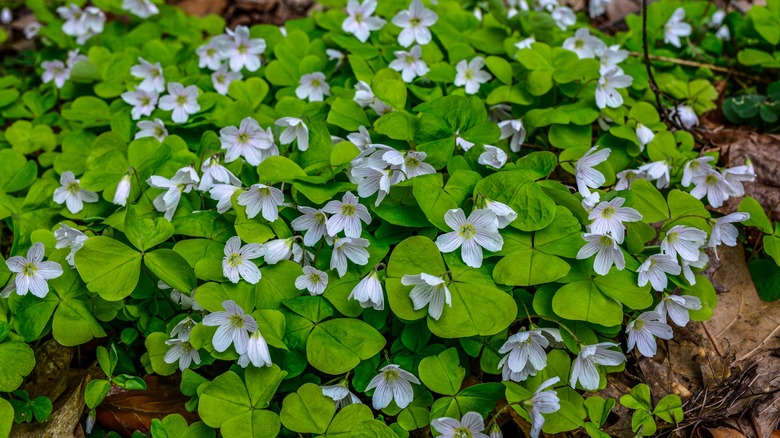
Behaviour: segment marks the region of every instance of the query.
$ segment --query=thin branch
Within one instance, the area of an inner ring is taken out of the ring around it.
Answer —
[[[667,119],[667,109],[663,104],[661,98],[661,92],[654,78],[650,61],[647,34],[647,0],[642,0],[642,28],[643,50],[644,61],[648,75],[649,85],[655,96],[656,100],[656,105],[662,119]]]
[[[674,63],[674,64],[700,68],[707,68],[711,70],[731,75],[742,77],[765,84],[771,83],[771,80],[755,76],[728,68],[700,62],[677,58],[645,54],[632,51],[628,53],[632,56],[643,57],[647,60],[648,59],[658,61]]]

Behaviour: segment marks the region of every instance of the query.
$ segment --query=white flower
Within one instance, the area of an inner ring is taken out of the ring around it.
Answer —
[[[347,237],[360,237],[362,230],[361,220],[367,224],[371,224],[371,216],[365,206],[359,203],[359,198],[350,192],[346,192],[343,196],[341,201],[333,200],[329,201],[321,211],[332,215],[326,222],[327,231],[329,235],[334,236],[338,233],[343,230]]]
[[[679,117],[679,121],[684,128],[689,130],[694,127],[699,125],[699,120],[697,115],[693,108],[689,106],[685,105],[679,105],[671,109],[668,117],[670,121],[677,122]]]
[[[655,135],[651,129],[639,122],[638,121],[635,131],[636,136],[641,149],[644,150],[644,147],[648,144],[654,139]]]
[[[353,132],[347,135],[347,139],[359,149],[357,150],[363,151],[367,149],[371,143],[371,134],[368,133],[368,129],[366,127],[361,125],[362,126],[358,126],[358,132]]]
[[[334,400],[337,410],[345,407],[351,404],[362,404],[359,398],[348,389],[346,380],[337,385],[321,386],[322,391],[324,395]]]
[[[361,238],[349,238],[351,237],[337,238],[333,238],[333,249],[330,262],[330,269],[336,269],[340,277],[345,276],[347,269],[347,259],[358,265],[366,265],[370,256],[366,249],[370,243],[368,240]]]
[[[393,169],[397,169],[403,171],[400,175],[396,172],[393,176],[400,180],[408,178],[412,178],[423,175],[436,173],[435,169],[430,164],[423,162],[427,157],[426,152],[414,151],[407,151],[401,154],[402,161],[401,164],[393,163]],[[387,155],[386,152],[383,157]]]
[[[272,222],[278,219],[278,207],[284,203],[284,196],[280,189],[258,183],[253,185],[246,191],[240,194],[237,199],[238,204],[246,207],[246,213],[248,218],[254,218],[257,214],[262,212],[262,215],[265,220]]]
[[[264,260],[267,264],[272,265],[277,263],[280,261],[290,259],[292,256],[294,261],[298,262],[302,259],[303,253],[301,246],[296,243],[296,239],[293,237],[290,238],[276,239],[269,241],[261,245],[263,250]]]
[[[221,70],[223,57],[221,51],[222,47],[221,40],[217,38],[213,38],[209,43],[202,45],[196,49],[196,53],[199,57],[199,68],[203,68],[205,67],[213,71]]]
[[[685,187],[689,187],[695,176],[706,176],[710,171],[714,170],[709,163],[715,159],[711,156],[703,156],[689,161],[685,165],[681,184]]]
[[[121,178],[118,184],[113,198],[112,203],[117,205],[126,206],[127,200],[131,192],[132,187],[131,182],[131,173],[128,172]]]
[[[227,29],[226,31],[230,38],[224,48],[222,54],[223,58],[229,60],[230,70],[237,72],[245,67],[248,71],[253,72],[259,69],[261,65],[260,55],[264,53],[266,49],[266,44],[265,40],[261,38],[255,39],[250,39],[250,32],[248,26],[238,25],[234,31]]]
[[[724,25],[719,28],[716,33],[716,37],[721,40],[726,41],[731,39],[731,36],[730,31],[728,27]]]
[[[589,14],[591,18],[595,18],[606,13],[606,5],[609,5],[613,0],[591,0],[589,3]]]
[[[243,309],[232,300],[227,300],[221,303],[225,311],[213,312],[203,318],[202,324],[205,326],[218,326],[211,342],[217,352],[224,352],[232,343],[237,353],[242,354],[247,353],[249,341],[249,333],[258,331],[258,326],[256,320],[250,315],[245,314]]]
[[[414,397],[413,391],[411,383],[420,385],[420,381],[414,375],[394,364],[389,364],[380,369],[380,373],[371,380],[365,391],[375,389],[372,399],[372,404],[375,409],[380,410],[386,408],[394,400],[397,406],[402,409],[407,407],[412,401]]]
[[[213,86],[217,92],[222,95],[227,95],[230,84],[234,81],[243,79],[240,71],[229,71],[226,63],[217,69],[211,76]]]
[[[189,166],[177,171],[173,178],[169,179],[159,176],[152,175],[146,182],[152,187],[167,190],[155,198],[153,203],[157,211],[161,212],[165,212],[164,217],[169,221],[171,221],[180,201],[182,193],[188,193],[196,186],[199,181],[199,177],[193,168]]]
[[[177,338],[183,340],[189,340],[190,338],[191,330],[198,324],[188,316],[187,316],[177,323],[172,330],[170,334],[171,338]],[[178,304],[182,302],[182,297],[188,297],[179,291],[172,289],[170,294],[172,301]],[[158,288],[163,289],[171,289],[171,287],[162,281],[158,281]],[[190,299],[190,305],[194,300]]]
[[[141,18],[147,18],[160,12],[156,5],[149,0],[123,0],[122,5],[122,9],[127,10],[133,14]]]
[[[574,12],[571,8],[564,6],[557,6],[550,15],[556,24],[562,31],[566,31],[570,26],[576,25],[576,16]]]
[[[682,21],[685,17],[685,11],[682,7],[678,7],[664,26],[664,42],[672,45],[678,48],[681,48],[681,44],[680,37],[686,37],[690,35],[692,31],[691,25]]]
[[[508,360],[508,356],[504,356],[499,362],[499,367],[502,371],[502,380],[505,381],[522,382],[526,380],[531,376],[535,376],[538,372],[533,366],[530,362],[527,362],[525,367],[519,372],[513,372],[509,366]]]
[[[598,389],[600,379],[596,365],[611,366],[617,366],[626,360],[625,355],[618,351],[610,350],[609,347],[617,347],[618,344],[606,342],[583,346],[573,364],[570,382],[571,387],[574,389],[578,381],[585,390],[592,391]]]
[[[599,188],[607,181],[602,173],[593,168],[607,160],[611,152],[611,149],[602,149],[596,152],[598,146],[592,146],[577,162],[575,168],[575,176],[579,193],[584,197],[590,195],[590,188]]]
[[[303,214],[296,219],[292,220],[290,224],[295,231],[306,231],[304,235],[304,245],[311,247],[315,245],[322,237],[326,235],[327,229],[326,223],[328,219],[324,212],[307,206],[299,206],[298,210]]]
[[[11,23],[13,19],[13,16],[11,11],[8,7],[4,7],[0,13],[0,23],[7,25]]]
[[[415,42],[421,45],[428,44],[432,39],[431,33],[428,28],[436,23],[438,18],[437,14],[423,6],[421,0],[412,0],[408,10],[403,10],[393,17],[392,23],[397,26],[403,28],[398,37],[398,43],[403,47],[407,47],[411,45]]]
[[[142,82],[137,87],[137,89],[160,93],[165,91],[165,81],[162,68],[159,62],[152,64],[140,57],[138,59],[141,64],[132,66],[130,70],[131,74],[137,78],[141,78]]]
[[[498,228],[503,229],[511,223],[516,219],[518,215],[512,208],[505,204],[485,198],[484,206],[495,213],[497,218],[498,224]]]
[[[378,192],[377,198],[374,206],[378,206],[389,192],[391,185],[400,181],[402,177],[401,173],[390,169],[386,169],[370,166],[363,167],[353,167],[350,173],[353,178],[358,181],[358,195],[365,198],[369,197]]]
[[[660,246],[663,253],[675,258],[678,254],[684,259],[690,261],[697,261],[699,258],[699,248],[703,245],[707,238],[707,233],[699,229],[681,225],[676,225],[668,231]]]
[[[307,99],[311,102],[323,101],[325,96],[330,96],[330,86],[327,84],[325,75],[321,72],[314,72],[314,73],[302,75],[300,79],[299,84],[295,91],[297,97],[303,100]]]
[[[363,308],[372,308],[379,311],[384,310],[384,296],[381,282],[379,281],[377,270],[373,269],[353,288],[347,299],[358,301]]]
[[[24,34],[26,39],[33,39],[39,32],[41,27],[40,23],[36,21],[32,21],[26,25],[23,29]]]
[[[239,127],[231,126],[220,129],[220,136],[221,148],[226,150],[225,159],[226,164],[232,162],[242,156],[251,166],[258,166],[263,160],[263,150],[267,149],[272,146],[273,142],[272,137],[269,142],[269,136],[259,125],[256,120],[250,117],[246,117],[241,122]]]
[[[144,116],[150,116],[156,107],[158,100],[158,94],[155,92],[151,92],[141,89],[137,89],[139,90],[131,92],[129,91],[121,94],[121,98],[128,104],[133,106],[131,114],[133,120],[137,120]]]
[[[72,267],[75,267],[74,257],[77,251],[81,249],[88,238],[88,236],[79,230],[72,228],[60,222],[58,229],[54,231],[54,236],[56,240],[55,248],[58,249],[69,247],[71,250],[66,259],[67,263]]]
[[[65,63],[59,60],[52,61],[47,61],[42,63],[41,65],[44,70],[42,77],[42,82],[45,83],[53,82],[57,88],[61,88],[70,77],[70,69],[66,67]]]
[[[684,276],[690,285],[696,285],[696,280],[695,275],[690,267],[697,267],[695,268],[703,269],[709,261],[709,258],[705,251],[700,250],[699,257],[696,261],[689,261],[682,258],[681,263],[682,272]],[[716,255],[717,257],[717,250]]]
[[[188,340],[182,339],[172,339],[165,341],[166,345],[172,346],[166,353],[164,356],[164,362],[170,364],[179,363],[179,369],[182,371],[190,367],[191,363],[200,364],[201,360],[198,350],[194,348]]]
[[[49,287],[47,281],[58,277],[63,274],[63,269],[59,263],[51,261],[43,261],[44,257],[44,245],[40,242],[36,242],[30,248],[27,253],[26,257],[18,256],[11,257],[6,261],[6,265],[11,272],[16,274],[13,285],[18,295],[22,296],[30,292],[36,297],[43,298],[49,293]]]
[[[587,259],[595,254],[594,267],[595,272],[601,275],[606,275],[614,264],[617,269],[621,270],[625,268],[625,261],[624,256],[617,242],[612,236],[604,234],[586,233],[581,237],[587,242],[578,252],[576,259]]]
[[[455,142],[456,146],[460,147],[463,151],[467,151],[472,147],[474,146],[474,143],[464,139],[460,136],[459,131],[455,133]]]
[[[600,196],[599,192],[594,192],[587,196],[582,198],[581,204],[583,208],[586,212],[590,213],[593,209],[600,201]]]
[[[698,175],[692,178],[695,187],[691,190],[690,194],[698,199],[702,199],[706,196],[711,206],[718,209],[728,199],[733,188],[717,170],[711,169],[704,175]]]
[[[172,116],[172,120],[176,123],[186,123],[190,114],[194,114],[200,111],[200,106],[197,100],[199,93],[196,86],[192,85],[185,88],[182,84],[173,82],[168,84],[167,88],[169,94],[164,96],[159,99],[159,108],[165,111],[173,111]]]
[[[454,85],[460,87],[465,85],[465,92],[468,94],[476,94],[479,90],[481,84],[489,81],[492,77],[488,72],[481,70],[485,65],[484,57],[476,56],[471,61],[461,60],[456,66],[456,75]]]
[[[154,121],[139,121],[137,125],[139,130],[134,137],[134,139],[138,139],[146,137],[155,137],[160,143],[168,136],[168,132],[163,123],[162,120],[155,118]]]
[[[719,218],[713,222],[709,240],[707,245],[714,250],[717,258],[717,245],[724,244],[728,246],[736,246],[737,242],[738,232],[737,228],[732,224],[736,222],[743,222],[750,219],[750,214],[745,212],[735,212]]]
[[[556,391],[547,389],[560,381],[560,378],[556,376],[544,381],[536,390],[533,397],[529,400],[523,403],[526,408],[530,418],[532,426],[530,433],[531,438],[538,438],[545,421],[543,414],[550,414],[560,410],[560,401]]]
[[[437,418],[431,421],[431,426],[440,433],[442,438],[461,438],[465,437],[474,438],[490,438],[484,432],[485,429],[483,417],[477,412],[471,411],[466,413],[462,416],[460,421],[454,418],[446,417]]]
[[[617,66],[629,56],[629,51],[620,49],[620,45],[612,45],[605,49],[604,51],[600,56],[600,74],[603,75],[614,68],[618,68],[619,74],[623,74],[623,71]]]
[[[396,57],[389,65],[389,68],[401,72],[402,78],[404,82],[409,83],[413,82],[415,78],[422,77],[430,71],[426,63],[421,59],[422,53],[421,45],[415,45],[408,51],[401,50],[393,52]]]
[[[60,181],[61,186],[55,189],[53,197],[54,201],[58,204],[65,204],[67,208],[71,213],[75,214],[81,211],[84,203],[93,203],[98,202],[99,198],[95,192],[82,189],[80,185],[79,181],[71,171],[66,171],[61,174]]]
[[[217,206],[217,212],[221,214],[227,212],[232,206],[232,197],[236,191],[241,190],[241,186],[236,186],[229,184],[214,184],[209,190],[209,194],[212,199],[218,201]]]
[[[535,36],[531,35],[533,36],[531,36],[520,41],[516,43],[515,42],[515,47],[519,50],[525,49],[529,49],[534,42],[536,42]]]
[[[442,314],[445,302],[448,306],[452,307],[451,294],[442,278],[424,273],[417,275],[404,275],[401,280],[402,284],[406,286],[415,285],[409,294],[413,304],[414,310],[419,310],[428,305],[428,313],[433,319],[438,320]]]
[[[636,179],[645,179],[645,173],[637,169],[627,169],[615,174],[618,180],[615,186],[615,190],[625,190],[630,188],[632,182]]]
[[[494,252],[502,249],[504,241],[498,230],[498,220],[496,214],[490,209],[474,209],[467,219],[461,208],[448,210],[444,216],[444,220],[454,231],[438,236],[436,240],[437,246],[441,252],[447,253],[452,252],[461,247],[461,258],[470,267],[477,268],[481,267],[483,259],[483,248]]]
[[[626,207],[622,207],[626,199],[620,197],[616,197],[609,201],[602,202],[593,208],[589,214],[588,219],[593,221],[589,226],[589,232],[597,234],[610,234],[615,240],[619,244],[623,243],[625,232],[625,227],[622,222],[633,222],[641,220],[642,216],[639,212],[632,208]]]
[[[392,108],[377,98],[374,94],[370,86],[365,81],[358,81],[355,85],[355,95],[353,100],[363,108],[370,106],[379,116],[391,112]]]
[[[345,58],[345,54],[342,52],[338,50],[332,49],[328,48],[330,49],[326,49],[326,54],[329,60],[332,61],[337,61],[337,68],[339,67]]]
[[[266,341],[258,329],[250,334],[247,345],[246,355],[248,359],[252,364],[254,366],[258,368],[265,366],[271,366],[272,362],[269,349]]]
[[[158,281],[157,286],[161,290],[171,289],[170,297],[173,302],[181,306],[182,309],[187,310],[191,309],[197,311],[202,311],[204,310],[191,294],[186,294],[174,289],[163,281]],[[189,333],[190,329],[196,324],[191,318],[187,317],[178,323],[171,332],[171,336],[181,335],[178,337],[183,338],[185,332]]]
[[[658,313],[662,321],[665,321],[667,316],[679,327],[685,327],[690,320],[689,310],[700,310],[702,306],[701,300],[697,297],[689,295],[665,295],[663,299],[659,302],[654,311]]]
[[[485,151],[479,155],[478,159],[478,163],[483,165],[490,166],[495,168],[499,168],[503,167],[506,163],[508,159],[508,155],[501,149],[494,146],[488,145],[484,145]]]
[[[262,276],[260,269],[250,260],[258,258],[263,254],[261,245],[255,243],[251,243],[241,246],[241,239],[237,236],[232,236],[226,243],[224,249],[224,256],[222,264],[223,268],[223,274],[233,283],[238,283],[241,278],[251,284],[257,284]]]
[[[308,128],[302,119],[291,117],[284,117],[275,121],[275,126],[286,127],[279,138],[280,143],[284,145],[292,143],[296,139],[299,151],[306,151],[309,145],[308,132]]]
[[[64,34],[76,37],[77,44],[83,44],[91,37],[102,32],[106,18],[104,13],[99,9],[93,6],[87,7],[83,10],[73,3],[68,6],[58,7],[57,11],[61,18],[65,19],[62,28]]]
[[[349,0],[346,9],[348,16],[342,23],[342,28],[345,32],[353,34],[360,42],[364,43],[368,40],[371,31],[380,30],[386,23],[385,19],[370,16],[376,11],[377,0],[365,0],[362,4],[355,0]]]
[[[597,105],[601,110],[607,107],[614,108],[619,108],[623,103],[623,98],[621,94],[615,90],[629,87],[633,81],[632,77],[621,73],[619,68],[615,67],[610,70],[599,78],[596,88],[595,95]]]
[[[488,118],[492,121],[498,123],[504,120],[512,118],[511,109],[512,111],[511,105],[500,103],[502,104],[498,104],[490,106],[488,110]],[[503,130],[502,133],[503,136]]]
[[[567,38],[564,42],[562,47],[575,53],[580,59],[595,58],[606,49],[605,43],[598,38],[590,34],[589,29],[584,27],[578,29],[572,37]]]
[[[649,311],[641,314],[627,325],[625,331],[628,335],[627,345],[630,352],[635,346],[644,357],[653,357],[657,351],[657,345],[655,337],[668,340],[673,337],[672,327],[664,322],[665,318],[653,311]]]
[[[671,166],[670,161],[664,160],[643,164],[638,169],[647,179],[656,181],[656,186],[659,190],[669,186],[670,180],[670,176]]]
[[[748,158],[745,165],[738,166],[725,169],[721,172],[723,177],[730,187],[729,193],[731,196],[740,197],[745,194],[742,182],[751,182],[755,181],[756,177],[752,164]]]
[[[212,155],[204,160],[201,166],[202,174],[203,172],[198,189],[200,191],[209,191],[214,185],[219,183],[224,184],[229,184],[235,186],[240,186],[241,182],[237,177],[220,163],[218,155]]]
[[[298,290],[302,290],[307,289],[311,296],[322,295],[326,289],[328,284],[328,277],[327,273],[310,266],[303,266],[303,275],[297,277],[295,281],[295,285]]]
[[[637,270],[638,276],[638,284],[641,288],[650,282],[654,290],[658,291],[662,291],[666,289],[668,282],[667,274],[678,275],[681,273],[681,267],[677,262],[676,258],[666,254],[656,254],[648,257]]]
[[[547,359],[545,350],[549,345],[549,339],[545,337],[540,329],[535,329],[528,331],[522,330],[508,338],[507,340],[498,351],[499,354],[506,354],[499,363],[499,367],[503,367],[505,362],[513,373],[521,373],[530,364],[534,371],[542,371],[547,365]]]
[[[501,133],[500,139],[510,139],[509,146],[511,151],[517,153],[520,151],[526,137],[527,133],[522,121],[522,119],[509,119],[498,123]]]

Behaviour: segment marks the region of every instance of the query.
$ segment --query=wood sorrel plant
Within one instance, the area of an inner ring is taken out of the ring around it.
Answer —
[[[98,339],[111,350],[109,379],[92,384],[87,403],[94,410],[117,380],[132,390],[146,387],[138,377],[113,374],[113,368],[166,376],[181,373],[183,392],[202,421],[191,426],[175,415],[151,424],[153,437],[188,432],[193,436],[258,437],[312,435],[393,436],[427,428],[445,436],[501,436],[498,418],[510,408],[532,423],[532,435],[584,428],[597,437],[615,401],[580,394],[605,388],[608,373],[622,371],[628,353],[655,355],[657,338],[672,338],[672,326],[709,318],[717,299],[711,282],[699,273],[720,244],[736,245],[738,223],[750,219],[750,213],[713,213],[727,198],[743,196],[742,182],[755,178],[751,164],[723,170],[714,153],[700,155],[691,131],[718,97],[710,79],[720,68],[695,70],[690,63],[660,64],[651,85],[641,50],[645,39],[651,53],[679,61],[700,42],[729,41],[731,16],[716,26],[702,19],[721,13],[706,2],[663,1],[649,6],[644,26],[631,15],[628,33],[606,36],[587,26],[587,17],[555,2],[493,1],[472,11],[455,1],[326,1],[324,9],[280,28],[264,25],[228,29],[219,17],[195,18],[148,0],[105,0],[58,6],[38,0],[26,2],[39,21],[35,51],[3,58],[0,85],[0,216],[6,225],[0,279],[4,285],[0,309],[0,435],[9,434],[14,406],[29,406],[14,393],[34,367],[32,344],[49,337],[68,347]],[[679,398],[652,407],[649,393],[641,393],[636,430],[648,433],[654,414],[665,421],[680,420]],[[591,0],[591,15],[603,13],[603,1]]]

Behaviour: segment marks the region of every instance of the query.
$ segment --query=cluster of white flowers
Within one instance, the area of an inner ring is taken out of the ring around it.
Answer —
[[[83,9],[71,2],[68,6],[62,6],[57,8],[57,12],[64,21],[62,31],[67,35],[76,37],[77,44],[81,45],[94,36],[99,34],[103,31],[106,19],[105,13],[95,6],[88,6]]]
[[[43,83],[53,82],[57,88],[62,88],[66,82],[70,79],[72,68],[79,62],[88,59],[85,55],[79,54],[79,50],[68,51],[68,57],[64,62],[60,60],[44,61],[41,65],[44,70],[41,78]]]

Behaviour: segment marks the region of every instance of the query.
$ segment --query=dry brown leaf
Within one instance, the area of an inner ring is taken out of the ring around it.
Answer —
[[[742,246],[732,247],[720,247],[721,267],[713,274],[713,281],[728,288],[727,292],[718,295],[718,305],[712,318],[702,324],[712,337],[714,346],[721,356],[731,353],[735,356],[737,361],[743,361],[763,350],[780,348],[780,339],[777,335],[780,330],[780,302],[768,303],[759,299],[746,263]]]
[[[699,436],[703,438],[745,438],[745,435],[738,431],[734,429],[722,426],[717,428],[707,428],[699,430]]]
[[[142,391],[126,391],[114,386],[104,401],[97,409],[97,422],[109,430],[115,431],[124,437],[131,437],[134,431],[148,432],[153,418],[161,419],[170,414],[180,414],[190,423],[198,420],[196,415],[187,411],[185,405],[189,398],[181,393],[178,384],[156,376],[146,376],[147,389]]]

